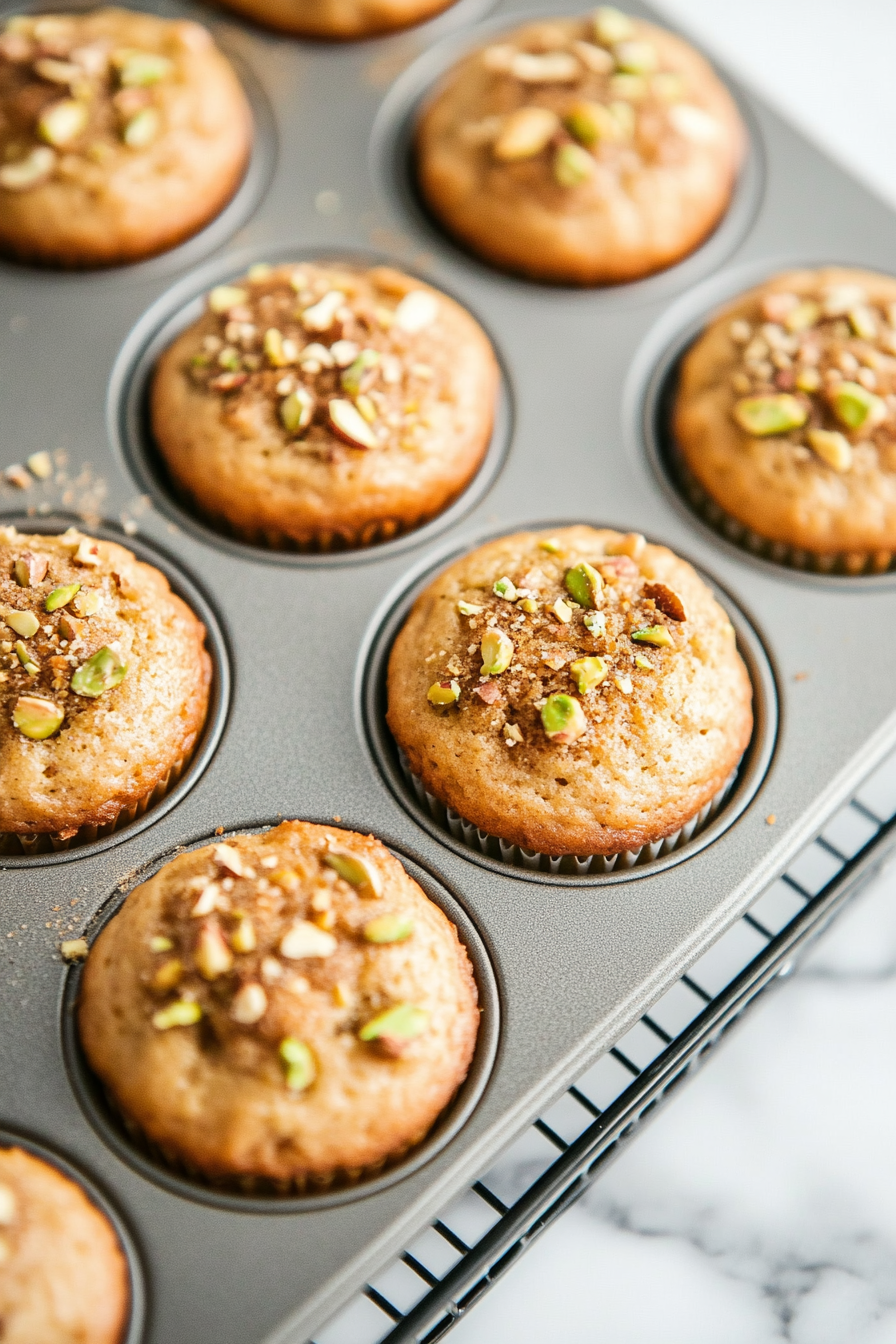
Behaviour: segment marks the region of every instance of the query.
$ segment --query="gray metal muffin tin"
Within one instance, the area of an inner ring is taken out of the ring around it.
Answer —
[[[780,871],[896,740],[894,578],[826,579],[777,568],[726,543],[693,515],[666,478],[655,446],[656,374],[683,337],[719,301],[786,265],[834,262],[896,270],[896,219],[877,201],[750,96],[737,93],[751,132],[752,150],[731,210],[711,240],[681,265],[641,283],[599,292],[549,288],[496,273],[456,247],[421,211],[408,176],[408,125],[416,100],[461,49],[543,7],[460,4],[422,28],[375,42],[337,46],[297,42],[188,5],[158,4],[157,12],[208,21],[248,82],[258,124],[255,157],[239,197],[206,232],[165,256],[127,269],[79,275],[2,264],[0,271],[0,465],[42,449],[65,451],[68,481],[0,488],[2,521],[69,522],[88,504],[158,560],[208,616],[217,669],[217,707],[192,770],[169,800],[123,832],[68,854],[1,859],[0,1116],[5,1131],[44,1145],[87,1176],[131,1229],[135,1279],[148,1285],[144,1340],[159,1344],[300,1344],[669,987]],[[79,1059],[70,1016],[77,981],[58,958],[59,937],[91,932],[138,879],[183,846],[294,816],[327,822],[338,815],[344,826],[374,832],[422,873],[434,897],[463,911],[485,947],[478,966],[487,1022],[468,1119],[453,1112],[427,1152],[367,1187],[304,1201],[251,1200],[207,1190],[157,1167],[115,1128]],[[447,558],[499,531],[582,520],[642,531],[687,556],[714,580],[733,610],[757,689],[757,736],[742,779],[718,823],[685,850],[647,867],[596,879],[525,873],[464,849],[427,822],[403,787],[379,727],[382,633],[419,581]],[[487,467],[455,507],[421,531],[372,551],[317,558],[259,552],[213,533],[177,505],[160,474],[141,418],[140,381],[159,334],[188,319],[197,294],[255,261],[326,254],[381,256],[418,271],[465,302],[490,332],[504,368],[506,408]]]

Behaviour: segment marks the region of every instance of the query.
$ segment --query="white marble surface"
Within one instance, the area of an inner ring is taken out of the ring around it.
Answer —
[[[766,998],[697,1076],[595,1185],[589,1195],[562,1218],[449,1336],[455,1344],[894,1344],[896,1334],[896,868],[892,868],[847,911],[792,979]],[[896,77],[896,1],[888,0],[664,0],[660,7],[826,149],[896,206]]]

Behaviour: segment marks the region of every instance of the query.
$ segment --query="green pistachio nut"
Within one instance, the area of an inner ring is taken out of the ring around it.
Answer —
[[[562,186],[570,188],[582,184],[591,178],[595,170],[595,160],[580,144],[562,144],[557,150],[554,158],[553,169],[555,180]]]
[[[412,936],[414,926],[411,917],[404,915],[384,915],[371,921],[364,926],[363,935],[366,941],[375,944],[388,944],[404,942]]]
[[[56,147],[65,147],[77,139],[85,129],[88,119],[88,110],[84,103],[71,99],[65,99],[50,105],[43,113],[38,122],[38,134],[49,144]]]
[[[505,576],[496,581],[493,586],[493,593],[497,596],[506,600],[512,603],[517,601],[519,594],[514,584],[509,578]]]
[[[599,657],[592,656],[579,659],[570,664],[570,671],[576,682],[579,694],[585,694],[603,682],[608,673],[608,668],[605,662]]]
[[[633,133],[635,121],[634,109],[629,104],[642,101],[648,96],[649,86],[647,78],[641,75],[619,72],[610,79],[610,91],[614,98],[622,101],[610,103],[611,110],[616,114],[618,109],[627,108]]]
[[[200,1004],[191,1000],[178,1000],[157,1011],[152,1018],[152,1025],[158,1030],[167,1030],[180,1026],[190,1026],[195,1024],[202,1018],[202,1009]]]
[[[70,687],[73,692],[86,698],[97,698],[105,692],[118,686],[126,678],[127,666],[116,652],[106,645],[77,669],[71,679]]]
[[[310,1049],[305,1043],[294,1037],[288,1035],[280,1042],[279,1055],[285,1070],[287,1088],[291,1091],[299,1092],[307,1089],[316,1079],[317,1069],[314,1057]]]
[[[511,639],[503,632],[494,627],[489,627],[483,635],[480,646],[482,659],[481,673],[485,676],[499,675],[509,667],[514,655],[514,645]]]
[[[850,310],[847,316],[851,327],[856,336],[862,339],[870,341],[875,340],[879,332],[879,326],[877,318],[873,310],[866,305],[858,305]]]
[[[601,104],[586,100],[581,100],[575,104],[565,117],[564,124],[566,128],[573,137],[588,149],[593,149],[599,141],[615,142],[622,138],[619,123],[609,109]]]
[[[150,145],[157,137],[160,131],[161,123],[159,112],[154,108],[149,107],[142,109],[127,121],[122,130],[122,140],[129,149],[142,149]]]
[[[427,693],[427,700],[434,705],[441,706],[455,704],[459,698],[461,689],[459,683],[455,680],[448,681],[438,681],[432,684]]]
[[[150,950],[155,953],[160,953],[170,951],[174,946],[173,942],[169,937],[162,935],[157,935],[150,938]]]
[[[866,427],[870,428],[879,423],[886,417],[886,405],[881,398],[870,392],[860,384],[852,381],[843,381],[835,385],[830,397],[831,408],[838,420],[849,430],[856,430]]]
[[[566,573],[564,582],[567,590],[580,607],[594,609],[603,587],[603,580],[600,574],[587,562],[581,562]]]
[[[45,612],[51,613],[67,605],[81,589],[80,581],[71,584],[58,587],[50,592],[45,601]]]
[[[851,443],[843,434],[836,431],[827,431],[820,429],[810,429],[806,435],[808,443],[818,456],[837,472],[847,472],[852,465],[853,456]]]
[[[810,300],[803,300],[790,310],[784,320],[785,327],[791,334],[798,334],[815,326],[821,315],[821,306],[815,302]]]
[[[39,670],[39,664],[36,659],[29,651],[23,642],[20,640],[15,643],[15,652],[21,665],[29,676],[36,676]]]
[[[172,62],[165,57],[152,53],[137,51],[129,51],[122,54],[116,62],[119,72],[119,80],[122,87],[147,87],[159,82],[171,74]]]
[[[228,285],[220,285],[211,290],[208,297],[209,309],[216,314],[222,314],[227,312],[232,308],[244,304],[249,296],[246,289]]]
[[[31,611],[22,611],[8,610],[3,613],[3,619],[8,626],[24,639],[31,638],[39,628],[38,618]]]
[[[483,607],[459,599],[457,604],[459,613],[465,616],[474,616],[482,613]]]
[[[784,393],[776,395],[745,397],[736,402],[733,413],[735,419],[742,429],[752,436],[761,437],[786,433],[805,424],[808,417],[808,407],[796,397]]]
[[[380,1013],[365,1024],[358,1033],[361,1041],[372,1041],[387,1037],[402,1040],[410,1040],[422,1034],[427,1028],[429,1021],[429,1012],[411,1003],[400,1003]]]
[[[624,40],[613,45],[613,54],[619,71],[625,74],[646,75],[654,73],[657,69],[659,61],[656,49],[651,43],[637,40]]]
[[[643,670],[649,671],[653,671],[653,664],[644,655],[636,654],[634,660],[636,666]]]
[[[602,612],[587,612],[583,618],[584,625],[594,636],[606,636],[606,615]]]
[[[359,396],[368,372],[380,364],[380,353],[372,349],[363,349],[348,367],[344,369],[340,376],[341,387],[353,397]]]
[[[541,718],[545,732],[549,739],[561,745],[573,743],[587,730],[587,721],[580,702],[573,697],[562,693],[550,695],[541,710]]]
[[[653,625],[632,631],[630,637],[634,642],[648,644],[655,647],[674,647],[674,642],[669,631],[664,625]]]
[[[60,727],[64,718],[64,711],[51,701],[38,697],[20,695],[13,709],[13,724],[27,738],[38,741],[51,737]]]
[[[379,873],[372,865],[356,856],[345,852],[329,851],[323,857],[324,864],[334,870],[338,876],[355,888],[362,897],[378,897],[382,890],[382,880]]]
[[[594,13],[594,33],[599,43],[610,46],[633,37],[635,32],[635,25],[628,15],[613,6],[601,6]]]
[[[311,424],[314,408],[314,397],[303,386],[299,386],[281,402],[279,410],[281,422],[286,430],[291,434],[298,435]]]

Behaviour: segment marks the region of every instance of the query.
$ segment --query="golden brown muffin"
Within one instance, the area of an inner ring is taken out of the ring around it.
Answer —
[[[751,685],[726,614],[688,563],[637,535],[577,526],[553,532],[515,534],[489,543],[452,564],[418,598],[392,649],[388,672],[388,723],[413,772],[437,799],[492,836],[546,855],[606,855],[635,850],[675,833],[721,790],[739,761],[752,733]]]
[[[50,833],[55,841],[92,839],[98,829],[132,817],[175,779],[194,748],[208,708],[211,662],[204,646],[204,626],[172,591],[164,575],[115,543],[94,540],[73,529],[60,536],[26,535],[0,527],[0,833],[22,836]]]
[[[490,439],[498,386],[497,366],[489,341],[469,313],[444,294],[392,269],[304,263],[296,266],[256,267],[242,281],[211,290],[205,315],[182,334],[160,358],[152,389],[152,427],[169,472],[203,512],[248,540],[303,549],[363,546],[418,526],[445,508],[471,480],[483,458]]]
[[[326,39],[347,40],[369,37],[417,24],[449,7],[453,0],[224,0],[228,7],[276,30],[301,36]]]
[[[23,259],[74,266],[97,266],[131,262],[169,248],[198,231],[222,209],[238,187],[249,157],[252,129],[248,104],[235,74],[206,29],[191,21],[169,21],[136,11],[105,9],[83,14],[17,16],[6,21],[0,51],[0,247]]]
[[[130,1304],[129,1278],[126,1260],[110,1223],[77,1185],[56,1168],[19,1148],[0,1148],[0,1336],[5,1344],[120,1344],[126,1328]]]
[[[126,1114],[168,1157],[210,1177],[295,1187],[359,1175],[397,1157],[423,1138],[467,1074],[478,1030],[477,994],[468,957],[451,924],[381,843],[372,837],[297,821],[181,855],[131,894],[93,946],[86,964],[79,1013],[81,1040],[91,1065]]]
[[[538,279],[579,284],[607,284],[634,280],[672,264],[691,252],[714,228],[728,206],[747,138],[734,103],[705,60],[683,41],[664,30],[603,7],[590,17],[545,20],[526,25],[464,58],[444,77],[418,124],[417,145],[418,178],[426,200],[451,233],[495,265]]]
[[[896,546],[896,280],[888,276],[853,269],[829,268],[785,273],[739,298],[711,322],[683,359],[674,410],[674,435],[689,473],[725,513],[772,542],[808,552],[826,564],[840,563],[849,570],[887,569]]]

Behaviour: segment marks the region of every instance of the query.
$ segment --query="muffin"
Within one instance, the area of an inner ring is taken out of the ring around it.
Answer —
[[[132,893],[90,950],[81,989],[78,1024],[86,1057],[128,1120],[172,1163],[214,1180],[287,1190],[357,1178],[398,1157],[423,1138],[463,1081],[472,1058],[478,1027],[477,993],[468,957],[453,926],[379,841],[340,829],[295,821],[180,855]]]
[[[0,1338],[8,1344],[122,1344],[129,1314],[130,1293],[127,1263],[116,1236],[106,1217],[91,1203],[80,1187],[50,1164],[17,1147],[0,1149]]]
[[[535,279],[586,285],[630,282],[680,261],[708,236],[728,207],[746,143],[745,131],[732,99],[701,55],[667,31],[607,7],[591,16],[530,22],[461,60],[441,82],[421,118],[416,136],[419,186],[434,214],[460,241],[493,264]]]
[[[243,280],[211,290],[203,317],[183,332],[159,360],[150,396],[153,434],[172,478],[200,512],[244,539],[273,546],[323,550],[367,545],[417,527],[444,509],[466,486],[483,460],[490,440],[498,388],[497,365],[489,341],[474,319],[448,296],[392,269],[304,263],[296,266],[255,266]]]
[[[348,40],[370,37],[419,23],[439,13],[450,5],[454,0],[224,0],[230,8],[276,30],[300,36],[325,39]]]
[[[242,179],[250,151],[252,128],[247,100],[234,73],[205,28],[191,21],[167,21],[142,12],[111,8],[80,14],[17,16],[7,19],[0,43],[0,248],[24,260],[87,267],[131,262],[155,254],[194,234],[223,209]]]
[[[896,546],[896,279],[871,272],[834,267],[785,273],[740,297],[711,322],[683,359],[673,412],[674,435],[695,500],[717,520],[741,523],[753,547],[767,541],[776,559],[854,572],[888,569]]]
[[[61,536],[27,535],[0,527],[0,837],[7,850],[56,847],[93,838],[134,817],[172,785],[193,751],[208,708],[211,662],[204,646],[205,629],[158,571],[115,543],[93,540],[72,528]]]
[[[574,525],[557,532],[520,533],[491,542],[451,564],[419,597],[393,645],[388,667],[388,726],[424,789],[480,831],[527,851],[550,856],[631,854],[677,833],[724,789],[750,740],[752,687],[727,616],[689,563],[638,535]]]

